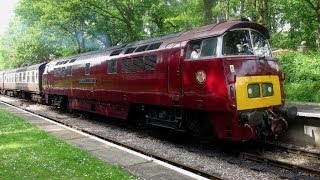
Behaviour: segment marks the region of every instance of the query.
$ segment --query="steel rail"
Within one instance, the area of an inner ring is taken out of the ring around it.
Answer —
[[[249,160],[259,162],[267,163],[271,165],[287,169],[294,170],[299,170],[299,171],[314,175],[320,176],[320,170],[318,169],[316,169],[305,167],[298,165],[281,161],[269,158],[262,156],[249,153],[245,152],[243,152],[241,153],[243,158]]]

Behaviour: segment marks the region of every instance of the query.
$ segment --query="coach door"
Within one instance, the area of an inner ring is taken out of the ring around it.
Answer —
[[[180,47],[180,43],[173,45],[172,50],[173,48],[172,52],[168,53],[169,64],[168,67],[168,89],[169,93],[173,100],[175,105],[179,105],[182,92],[182,86],[181,82],[182,75],[180,49],[181,48],[174,48],[176,47]]]

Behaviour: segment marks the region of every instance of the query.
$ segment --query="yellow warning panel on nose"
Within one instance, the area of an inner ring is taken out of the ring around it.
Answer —
[[[240,110],[245,110],[250,109],[261,108],[270,106],[281,105],[281,93],[279,77],[275,75],[272,75],[268,76],[254,76],[236,77],[236,84],[235,82],[236,91],[237,109]],[[267,83],[271,83],[273,87],[272,91],[273,95],[264,97],[263,96],[264,93],[262,91],[262,85]],[[253,91],[256,94],[252,95]]]

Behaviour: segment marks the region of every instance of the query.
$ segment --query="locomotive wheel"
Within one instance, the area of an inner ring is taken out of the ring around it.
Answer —
[[[146,113],[144,107],[145,106],[134,106],[136,107],[132,107],[130,113],[129,117],[133,123],[134,122],[139,128],[143,129],[146,129],[147,128],[147,124]]]
[[[210,129],[211,125],[209,124],[207,116],[204,112],[196,111],[191,111],[186,114],[185,121],[185,125],[187,130],[192,134],[198,136],[211,136],[212,134],[212,130]]]

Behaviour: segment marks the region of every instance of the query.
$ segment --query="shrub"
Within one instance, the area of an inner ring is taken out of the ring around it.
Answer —
[[[297,101],[320,102],[320,53],[318,52],[311,52],[303,53],[295,52],[291,51],[281,55],[279,57],[284,73],[286,74],[285,87],[288,99]]]

